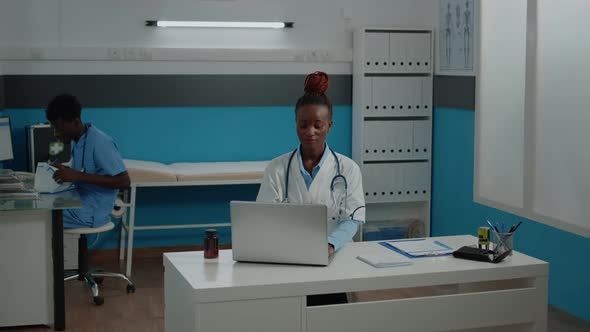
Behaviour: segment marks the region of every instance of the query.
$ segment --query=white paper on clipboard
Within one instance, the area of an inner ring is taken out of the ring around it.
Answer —
[[[73,188],[73,183],[65,183],[59,184],[53,179],[53,175],[58,169],[46,163],[38,163],[35,175],[34,182],[34,188],[40,193],[57,193],[69,190]]]

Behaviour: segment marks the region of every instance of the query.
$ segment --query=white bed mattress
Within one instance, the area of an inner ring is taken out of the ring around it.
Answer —
[[[157,182],[173,182],[177,181],[176,175],[175,175],[173,170],[168,165],[156,162],[124,159],[124,163],[127,169],[132,183]]]
[[[132,183],[170,182],[205,181],[230,180],[261,180],[269,161],[217,162],[187,163],[176,163],[168,165],[163,163],[125,159],[124,162],[128,170]]]

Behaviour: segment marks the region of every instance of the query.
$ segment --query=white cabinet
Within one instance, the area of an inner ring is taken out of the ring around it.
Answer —
[[[30,325],[49,325],[53,323],[53,286],[51,236],[51,211],[20,211],[0,212],[0,253],[1,257],[0,282],[2,289],[0,299],[0,327]]]
[[[392,220],[399,219],[395,211],[403,211],[403,217],[423,220],[427,236],[430,232],[430,202],[432,131],[432,55],[433,32],[429,30],[403,29],[376,29],[364,28],[355,32],[354,40],[353,87],[353,157],[362,169],[367,209],[367,222],[371,223],[374,210],[382,210],[393,211],[384,218]],[[376,220],[382,221],[384,217],[382,212]],[[395,207],[387,209],[382,208],[388,204]]]

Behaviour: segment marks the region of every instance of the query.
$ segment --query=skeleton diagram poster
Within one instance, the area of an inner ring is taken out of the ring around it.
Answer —
[[[474,66],[474,35],[475,31],[474,18],[474,0],[439,0],[438,21],[438,37],[439,71],[451,72],[458,71],[465,73],[473,72]]]

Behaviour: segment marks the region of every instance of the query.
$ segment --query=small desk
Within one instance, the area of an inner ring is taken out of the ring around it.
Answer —
[[[2,265],[2,278],[7,278],[6,282],[0,282],[0,288],[4,298],[0,302],[0,326],[54,324],[54,330],[65,331],[64,271],[63,260],[63,210],[82,208],[82,203],[76,190],[52,195],[43,195],[37,200],[0,200],[0,254]],[[26,263],[22,261],[29,258],[35,261]]]
[[[414,265],[377,269],[356,259],[359,254],[390,250],[374,242],[347,243],[338,253],[328,267],[243,263],[233,262],[231,250],[221,250],[219,259],[205,260],[202,252],[164,253],[165,281],[165,328],[166,332],[181,331],[258,331],[305,332],[326,331],[457,331],[526,331],[545,332],[547,321],[548,281],[548,263],[517,252],[506,260],[498,264],[461,260],[448,256],[413,259]],[[306,305],[306,295],[373,290],[418,288],[423,290],[437,286],[447,289],[446,294],[421,292],[417,295],[399,299],[310,307]],[[470,236],[453,236],[437,238],[453,248],[476,243],[477,238]]]

